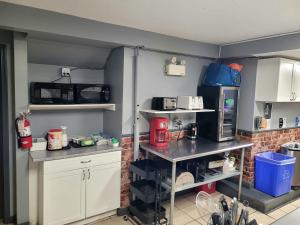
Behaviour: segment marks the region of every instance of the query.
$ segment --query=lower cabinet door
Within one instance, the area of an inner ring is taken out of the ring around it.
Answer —
[[[121,171],[121,163],[119,162],[117,163],[113,163],[105,165],[101,165],[88,168],[87,171],[86,196],[86,217],[89,217],[106,212],[116,209],[120,206],[120,193]]]
[[[43,225],[61,225],[80,220],[85,218],[85,178],[84,170],[82,169],[75,170],[62,172],[51,174],[46,174],[44,178],[44,208]]]

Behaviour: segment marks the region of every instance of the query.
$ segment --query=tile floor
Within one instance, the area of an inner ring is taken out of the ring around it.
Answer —
[[[196,194],[190,193],[182,196],[176,197],[175,201],[174,220],[174,225],[207,225],[207,221],[209,220],[209,212],[205,209],[200,210],[196,208],[195,204],[195,200]],[[268,225],[272,223],[288,213],[300,207],[300,198],[267,214],[264,214],[255,210],[250,207],[249,206],[250,218],[251,219],[255,218],[259,224]],[[128,221],[124,221],[122,217],[113,216],[92,224],[95,225],[133,225]],[[169,211],[170,205],[168,202],[163,204],[167,211],[167,215],[169,215]],[[212,195],[214,198],[218,199],[221,194],[217,192]],[[229,197],[225,196],[228,202],[228,204],[231,199]]]
[[[196,208],[195,201],[196,194],[190,193],[182,196],[176,197],[175,201],[174,218],[174,225],[207,225],[207,221],[209,220],[209,213],[206,208],[200,210]],[[267,214],[264,214],[255,210],[250,207],[249,206],[250,218],[251,219],[255,218],[259,223],[264,225],[268,225],[272,223],[288,213],[300,207],[300,198],[279,208]],[[90,225],[133,225],[128,221],[124,221],[122,217],[114,216],[107,218]],[[169,215],[169,211],[170,205],[168,202],[163,204],[167,211],[167,216]],[[217,192],[212,195],[217,200],[221,194]],[[228,204],[231,199],[229,197],[225,196],[228,202]],[[4,225],[1,222],[0,220],[0,225]]]

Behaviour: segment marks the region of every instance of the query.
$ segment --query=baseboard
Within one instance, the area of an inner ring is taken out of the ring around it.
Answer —
[[[4,219],[4,217],[2,222],[1,220],[2,223],[7,224],[15,224],[16,218],[15,220],[15,216],[11,216],[9,217]]]
[[[112,211],[107,212],[99,215],[84,219],[84,220],[79,221],[68,224],[70,225],[84,225],[96,222],[101,220],[104,219],[108,218],[114,215],[116,215],[116,210],[112,210]]]
[[[30,222],[24,222],[26,223],[17,224],[20,225],[30,225]]]

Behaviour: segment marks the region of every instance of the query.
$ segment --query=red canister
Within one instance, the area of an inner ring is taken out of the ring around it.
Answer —
[[[52,129],[48,131],[48,150],[58,150],[62,149],[63,145],[62,144],[62,130],[60,129]]]

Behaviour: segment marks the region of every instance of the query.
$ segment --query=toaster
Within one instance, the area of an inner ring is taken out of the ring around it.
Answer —
[[[151,109],[156,110],[166,111],[167,110],[176,110],[177,108],[177,98],[175,97],[155,97],[153,98],[152,99],[152,104]]]
[[[203,109],[203,100],[202,96],[178,96],[177,101],[177,108],[191,110],[196,110]]]

